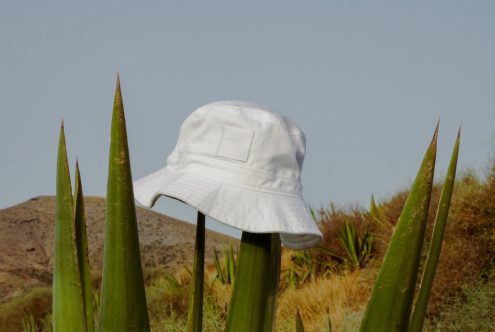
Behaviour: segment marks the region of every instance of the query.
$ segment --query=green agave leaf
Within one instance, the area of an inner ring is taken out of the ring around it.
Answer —
[[[217,278],[220,280],[221,284],[225,284],[226,282],[226,280],[223,273],[218,255],[218,252],[214,246],[214,258],[215,266],[217,273]]]
[[[372,193],[371,197],[370,210],[370,215],[373,221],[375,221],[378,225],[383,226],[384,226],[380,212],[375,202],[374,196]]]
[[[332,332],[332,328],[330,314],[328,309],[327,314],[327,332]]]
[[[280,278],[281,260],[281,246],[280,235],[277,233],[271,233],[270,256],[270,261],[269,265],[268,276],[272,276],[267,279],[268,287],[268,296],[267,300],[265,318],[265,322],[263,331],[266,332],[275,331],[275,326],[276,320],[275,320],[277,304],[277,296]]]
[[[460,143],[460,129],[457,138],[454,147],[438,207],[428,255],[426,261],[422,279],[411,320],[409,331],[414,332],[420,332],[424,322],[428,301],[440,255],[451,200],[455,181],[455,177]]]
[[[427,150],[421,166],[412,187],[392,237],[380,271],[373,289],[371,296],[360,330],[376,332],[381,331],[407,331],[418,271],[432,187],[436,153],[436,146],[438,130],[438,124],[431,143]]]
[[[104,254],[100,322],[100,331],[150,331],[139,247],[138,233],[135,208],[125,120],[119,77],[117,81],[113,110],[109,159],[109,170],[107,192],[105,228],[104,233]]]
[[[296,332],[304,332],[304,326],[303,321],[298,308],[296,310],[296,329],[295,327]]]
[[[280,264],[280,257],[274,258],[276,251],[274,247],[280,246],[280,242],[275,243],[275,237],[270,234],[256,234],[243,231],[242,235],[236,276],[226,324],[226,331],[235,332],[270,331],[273,326],[267,317],[273,315],[275,303],[276,290],[274,286],[278,284],[279,273],[274,270],[273,264]]]
[[[354,226],[350,224],[347,219],[341,230],[340,235],[340,240],[345,250],[353,265],[359,265],[359,260],[357,251],[360,246],[359,241],[357,238]]]
[[[94,314],[92,289],[91,285],[90,270],[88,256],[88,249],[86,228],[84,206],[82,186],[78,162],[76,162],[75,175],[74,201],[75,221],[75,229],[77,249],[78,264],[82,289],[83,303],[84,307],[87,331],[91,332],[95,331],[93,314]]]
[[[74,210],[70,177],[67,159],[67,154],[63,122],[62,123],[59,140],[57,164],[56,189],[56,214],[54,260],[53,275],[53,330],[62,332],[67,331],[85,331],[86,329],[82,291],[76,244],[76,233],[74,221]]]
[[[195,247],[195,254],[193,264],[193,268],[191,286],[189,298],[188,318],[187,331],[192,332],[202,332],[203,302],[204,274],[205,237],[205,215],[198,211],[197,218],[196,236]]]

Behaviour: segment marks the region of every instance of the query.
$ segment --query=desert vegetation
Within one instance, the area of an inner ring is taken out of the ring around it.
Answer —
[[[243,234],[239,249],[236,244],[204,252],[204,216],[198,215],[198,228],[194,264],[173,269],[161,264],[141,270],[140,257],[121,94],[118,83],[115,101],[110,158],[105,233],[105,256],[102,270],[90,270],[87,258],[87,242],[84,223],[84,205],[79,172],[77,167],[75,193],[71,190],[63,130],[60,135],[57,192],[57,217],[54,272],[54,288],[35,288],[0,305],[0,331],[29,331],[74,330],[76,325],[81,331],[96,330],[211,331],[239,331],[239,324],[256,316],[258,330],[270,331],[275,320],[275,331],[376,331],[377,324],[384,326],[383,311],[390,313],[385,320],[403,330],[414,330],[414,324],[427,331],[488,331],[495,320],[494,272],[495,234],[495,165],[485,174],[464,171],[454,180],[459,142],[458,138],[445,181],[433,183],[437,130],[426,154],[412,188],[378,201],[372,196],[369,209],[357,206],[338,206],[332,203],[312,213],[324,236],[324,241],[317,247],[301,251],[281,248],[277,234]],[[422,300],[428,303],[424,324],[421,312],[419,323],[414,323]],[[437,267],[433,258],[444,240]],[[209,255],[213,263],[202,269],[205,255]],[[429,277],[433,282],[431,290],[425,284]],[[122,251],[121,243],[129,244]]]
[[[353,331],[358,330],[374,282],[391,233],[391,226],[397,221],[407,196],[407,191],[402,191],[377,203],[384,226],[377,224],[368,210],[357,206],[338,206],[331,204],[318,210],[316,215],[325,237],[322,247],[331,249],[332,253],[320,248],[298,251],[283,249],[277,311],[277,331],[295,331],[296,309],[299,308],[306,331],[325,331],[329,316],[334,330]],[[462,171],[456,182],[441,255],[428,307],[424,331],[490,331],[495,321],[495,276],[494,263],[495,241],[495,164],[486,174],[477,174],[472,171]],[[150,324],[153,331],[182,331],[186,330],[189,289],[191,278],[191,266],[185,266],[172,273],[164,266],[158,266],[144,270]],[[0,331],[24,331],[23,323],[37,326],[37,330],[48,331],[51,307],[51,288],[36,288],[0,306]],[[222,331],[224,327],[232,286],[224,281],[228,259],[237,259],[234,243],[232,253],[229,246],[217,248],[217,255],[223,273],[219,274],[213,263],[205,267],[204,331]],[[367,232],[374,234],[371,253],[362,267],[357,267],[343,259],[337,258],[347,256],[339,235],[347,222],[354,226],[356,233],[361,236]],[[99,301],[99,271],[92,271],[94,302],[97,308]],[[438,202],[442,183],[435,183],[432,193],[432,202]],[[434,213],[430,213],[427,230],[427,240],[431,233]],[[215,256],[213,251],[205,254]]]

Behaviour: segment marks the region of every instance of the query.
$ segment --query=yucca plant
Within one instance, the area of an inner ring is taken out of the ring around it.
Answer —
[[[127,138],[123,104],[119,77],[117,81],[114,102],[111,131],[111,138],[109,158],[109,168],[104,235],[104,253],[100,321],[99,327],[101,331],[150,331],[139,247],[138,233]]]
[[[361,327],[361,331],[408,331],[410,318],[422,249],[433,181],[438,131],[438,124],[433,137],[429,146],[396,226],[370,298]],[[456,163],[458,151],[455,147],[451,165]],[[438,236],[435,240],[436,245],[441,244],[442,236]],[[441,204],[442,211],[447,212],[449,207]],[[455,173],[455,167],[449,167],[449,174]],[[433,274],[435,268],[429,268]]]

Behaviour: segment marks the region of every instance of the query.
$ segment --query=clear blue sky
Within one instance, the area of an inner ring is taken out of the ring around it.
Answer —
[[[444,174],[459,124],[464,125],[459,165],[482,170],[495,151],[495,1],[422,1],[411,3],[396,2],[264,1],[204,1],[193,4],[182,1],[128,2],[56,2],[1,1],[0,11],[0,209],[39,195],[53,195],[55,191],[55,168],[58,134],[61,117],[65,120],[70,163],[79,157],[85,194],[105,196],[110,122],[116,72],[120,72],[126,110],[133,175],[136,179],[161,167],[175,144],[180,123],[197,107],[215,100],[240,99],[266,105],[291,118],[302,127],[308,137],[306,161],[303,172],[304,195],[307,201],[317,207],[330,203],[367,205],[372,192],[381,200],[408,186],[414,177],[437,120],[441,120],[437,174]],[[194,210],[162,197],[156,209],[180,218],[194,220]]]

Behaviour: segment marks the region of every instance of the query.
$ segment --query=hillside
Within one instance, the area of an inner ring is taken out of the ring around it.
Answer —
[[[23,290],[38,286],[50,285],[52,277],[53,249],[55,218],[55,198],[51,196],[40,196],[14,206],[0,210],[0,303],[5,302]],[[195,237],[195,226],[191,224],[142,208],[137,208],[137,214],[142,262],[145,267],[164,265],[172,269],[192,262]],[[85,197],[85,205],[90,264],[93,270],[101,270],[103,255],[103,233],[105,206],[105,199],[98,197]],[[207,231],[206,238],[206,252],[212,252],[214,246],[219,247],[230,242],[237,242],[236,239],[211,231]],[[210,263],[211,255],[206,255],[207,263]]]

